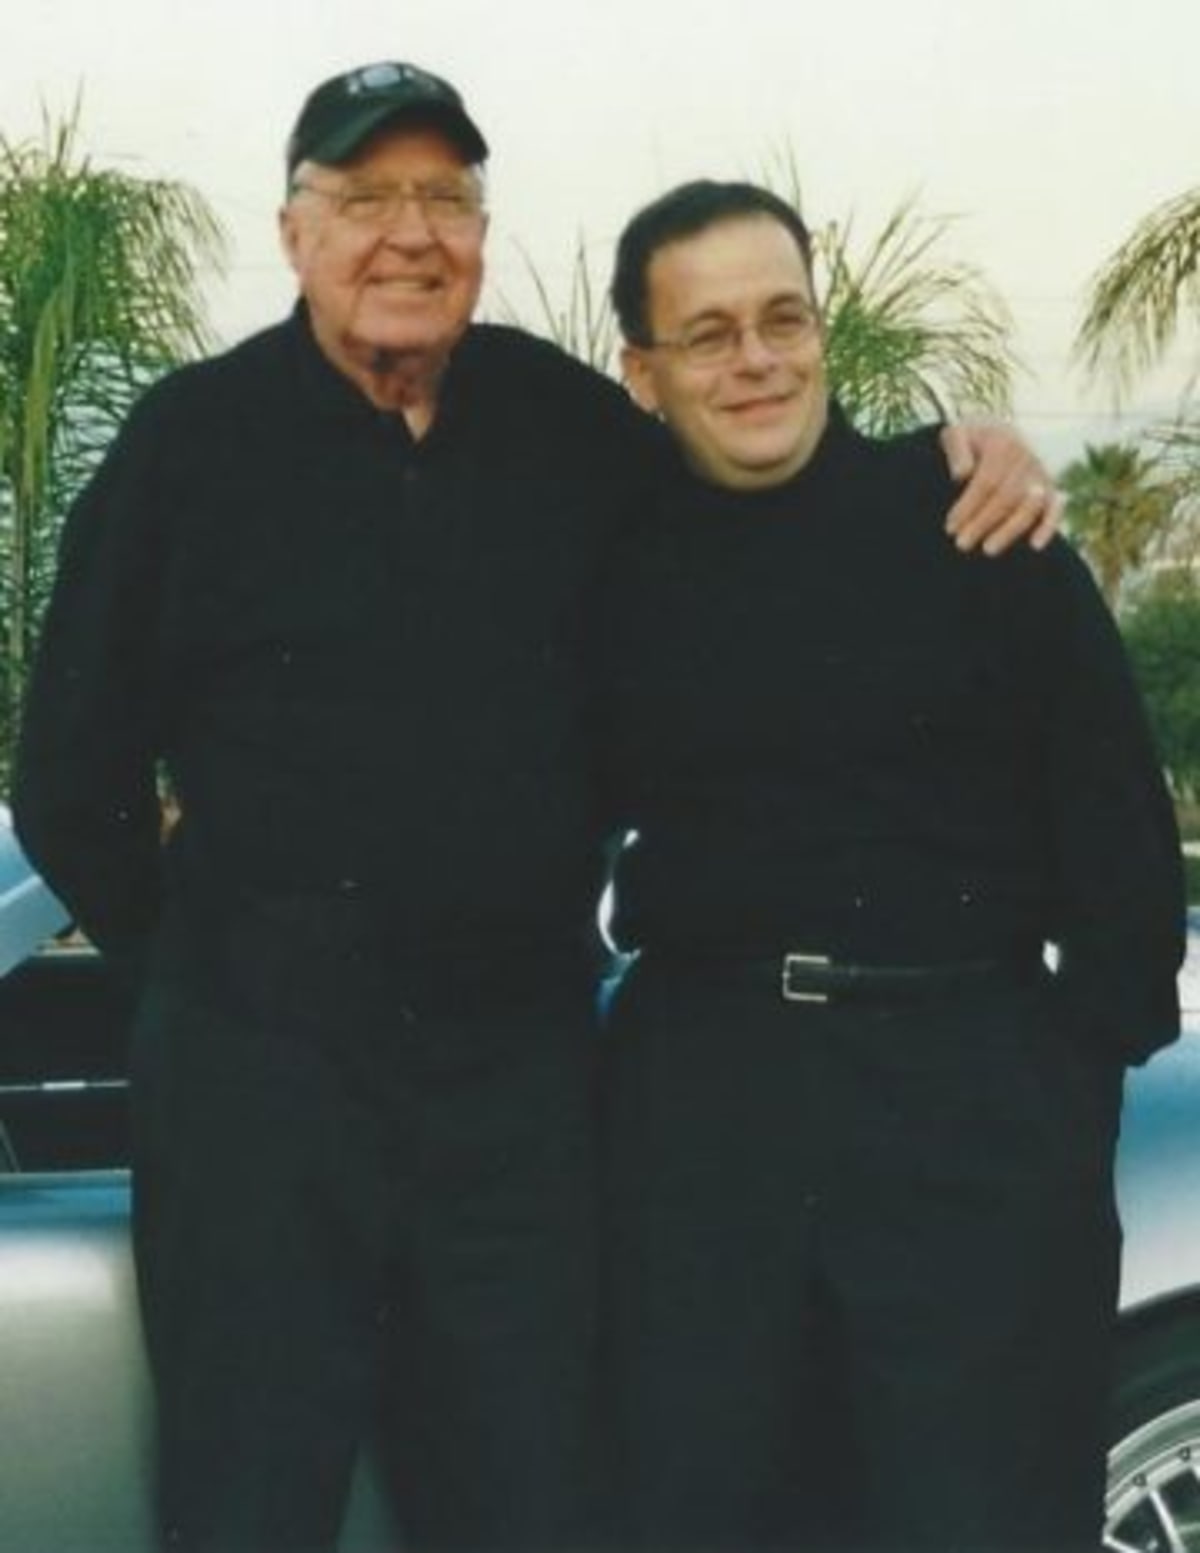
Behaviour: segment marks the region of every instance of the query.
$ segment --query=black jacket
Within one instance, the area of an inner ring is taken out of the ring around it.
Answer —
[[[453,355],[432,431],[415,443],[401,418],[379,412],[320,355],[302,309],[289,321],[159,383],[140,402],[66,526],[57,582],[28,698],[13,807],[27,852],[97,943],[114,953],[137,950],[158,921],[165,893],[195,915],[223,916],[247,897],[300,893],[369,900],[394,948],[418,954],[488,944],[536,947],[586,930],[597,884],[596,830],[580,684],[580,638],[603,553],[629,508],[643,421],[617,388],[548,345],[509,328],[473,327]],[[163,859],[156,784],[164,772],[183,812]]]
[[[713,489],[679,469],[663,495],[661,513],[624,548],[604,633],[610,802],[639,835],[618,866],[616,930],[624,943],[717,952],[813,951],[861,962],[938,962],[1061,946],[1060,986],[1072,1019],[1092,1039],[1139,1058],[1178,1032],[1176,973],[1185,947],[1182,869],[1174,816],[1120,640],[1084,565],[1061,540],[1040,556],[1023,546],[996,560],[960,555],[942,532],[953,492],[937,442],[929,433],[881,444],[855,434],[837,412],[811,463],[785,486],[748,495]]]

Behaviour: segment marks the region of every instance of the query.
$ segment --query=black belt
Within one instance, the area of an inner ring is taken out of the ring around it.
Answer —
[[[750,958],[692,955],[651,951],[645,955],[647,969],[655,963],[670,964],[676,971],[686,962],[697,975],[751,982],[766,990],[775,990],[783,1001],[821,1005],[851,1001],[921,1001],[985,987],[1033,971],[1040,962],[1031,954],[923,964],[866,964],[839,962],[821,953],[790,951],[772,957]]]

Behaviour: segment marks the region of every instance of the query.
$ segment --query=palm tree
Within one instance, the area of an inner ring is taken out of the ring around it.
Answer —
[[[1120,393],[1127,390],[1138,375],[1159,361],[1178,331],[1181,308],[1190,308],[1200,319],[1200,187],[1170,200],[1147,215],[1097,273],[1089,287],[1084,318],[1076,340],[1075,353],[1092,375],[1107,370]]]
[[[1168,533],[1178,494],[1174,484],[1163,476],[1156,462],[1132,445],[1116,443],[1085,447],[1083,456],[1067,467],[1059,482],[1066,497],[1065,526],[1092,567],[1104,597],[1113,610],[1117,607],[1124,583],[1162,545]]]
[[[222,235],[206,204],[189,187],[93,167],[76,153],[79,108],[57,126],[46,125],[43,144],[14,143],[0,136],[0,605],[3,611],[4,648],[0,656],[0,773],[7,761],[36,628],[50,581],[58,530],[67,505],[92,470],[135,397],[155,375],[204,348],[208,342],[197,282],[204,267],[219,268],[225,250]]]

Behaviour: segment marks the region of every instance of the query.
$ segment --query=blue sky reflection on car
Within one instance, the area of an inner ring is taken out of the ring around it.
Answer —
[[[40,943],[67,925],[67,914],[63,907],[32,871],[12,831],[11,818],[7,805],[0,801],[0,976],[5,974],[35,950]]]
[[[1200,1285],[1200,907],[1189,911],[1189,955],[1180,979],[1185,1032],[1181,1040],[1155,1056],[1144,1068],[1131,1070],[1126,1085],[1126,1099],[1118,1164],[1119,1201],[1126,1232],[1122,1301],[1127,1307],[1162,1295],[1185,1284]]]

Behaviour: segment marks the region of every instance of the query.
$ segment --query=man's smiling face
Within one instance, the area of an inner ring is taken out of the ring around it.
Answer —
[[[652,344],[627,346],[623,362],[632,393],[643,407],[662,416],[681,443],[689,462],[703,477],[732,488],[751,489],[775,485],[795,474],[811,457],[827,422],[828,406],[823,337],[807,263],[791,233],[769,214],[724,218],[695,235],[668,242],[653,255],[647,268],[647,318]],[[712,364],[686,346],[712,331],[736,334],[734,351]],[[811,328],[771,329],[771,319],[798,319],[802,313],[811,318]],[[793,336],[785,347],[769,344],[765,335]]]
[[[334,168],[303,162],[293,178],[293,190],[279,220],[284,248],[306,300],[316,338],[334,363],[357,369],[381,354],[421,357],[429,369],[440,370],[471,320],[481,290],[486,217],[479,208],[448,225],[429,219],[415,199],[394,199],[385,220],[363,224],[346,215],[341,200],[350,191],[468,190],[473,198],[478,192],[478,175],[450,139],[433,127],[386,126],[345,163]]]

